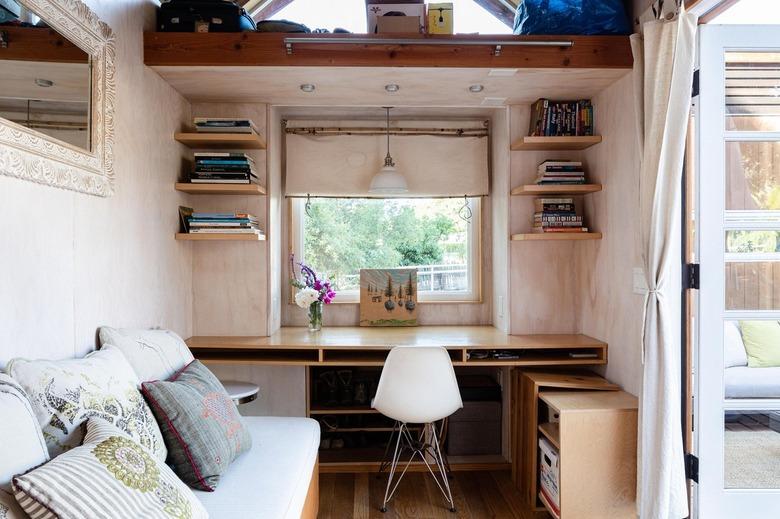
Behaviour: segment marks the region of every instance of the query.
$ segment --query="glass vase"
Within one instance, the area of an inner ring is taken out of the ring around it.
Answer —
[[[323,301],[315,301],[310,305],[308,310],[309,326],[309,332],[317,332],[322,329],[323,311]]]

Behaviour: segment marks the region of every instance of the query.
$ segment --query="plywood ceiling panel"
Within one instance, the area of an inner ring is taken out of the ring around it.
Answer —
[[[388,68],[316,67],[251,67],[153,66],[154,70],[189,100],[203,102],[260,102],[278,105],[423,106],[454,106],[475,107],[487,104],[500,105],[529,103],[541,97],[560,98],[586,98],[594,95],[630,72],[624,69],[520,69],[512,76],[490,76],[490,69],[468,68]],[[311,93],[305,93],[299,88],[303,83],[313,84],[317,88]],[[385,84],[399,84],[399,91],[391,94],[385,91]],[[485,89],[479,93],[469,92],[469,85],[482,84]]]

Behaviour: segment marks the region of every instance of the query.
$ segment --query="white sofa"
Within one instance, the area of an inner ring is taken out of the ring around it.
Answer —
[[[756,368],[748,367],[748,358],[739,328],[736,321],[726,321],[724,325],[724,364],[725,368],[724,375],[725,397],[730,399],[749,398],[780,398],[780,367]]]

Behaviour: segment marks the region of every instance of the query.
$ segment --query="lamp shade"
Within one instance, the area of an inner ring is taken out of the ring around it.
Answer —
[[[405,177],[393,166],[386,165],[381,168],[379,172],[373,176],[369,189],[369,193],[379,195],[395,195],[407,193],[408,189],[407,183]]]

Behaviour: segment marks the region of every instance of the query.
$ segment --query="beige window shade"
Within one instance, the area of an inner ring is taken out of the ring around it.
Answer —
[[[381,135],[313,135],[287,134],[286,139],[286,197],[320,196],[325,197],[373,197],[368,191],[372,177],[382,168],[386,151],[386,137]],[[410,191],[403,197],[444,197],[487,196],[489,191],[488,154],[488,138],[468,136],[392,135],[390,147],[397,168],[406,178]]]

